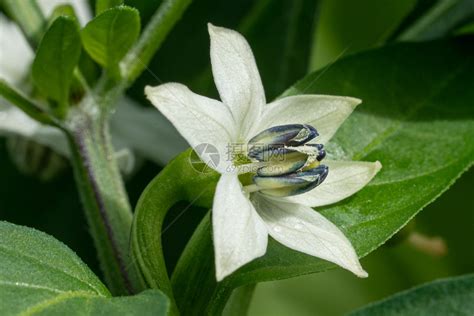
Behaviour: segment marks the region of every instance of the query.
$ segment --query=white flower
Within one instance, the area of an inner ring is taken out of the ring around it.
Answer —
[[[181,84],[170,83],[144,89],[148,98],[175,126],[192,147],[205,143],[214,144],[223,158],[230,144],[243,143],[243,150],[236,152],[237,155],[248,155],[242,160],[236,159],[219,163],[215,168],[221,175],[216,188],[212,211],[212,218],[216,271],[216,277],[219,281],[250,261],[265,254],[268,235],[289,248],[330,261],[362,277],[368,276],[360,264],[356,253],[350,242],[336,226],[311,208],[337,202],[359,191],[374,177],[381,167],[380,162],[329,161],[315,169],[311,167],[320,165],[316,158],[322,147],[310,144],[313,127],[319,132],[318,143],[325,144],[361,100],[353,98],[321,95],[305,95],[286,97],[267,104],[261,81],[251,49],[245,39],[237,32],[208,24],[211,41],[211,61],[214,78],[222,102],[197,95]],[[308,136],[300,145],[284,147],[278,150],[286,150],[308,153],[307,160],[299,171],[274,177],[253,176],[254,183],[241,183],[239,173],[251,171],[255,174],[255,169],[264,166],[289,168],[293,166],[256,159],[251,155],[252,143],[258,140],[266,142],[273,137],[280,140],[286,137],[284,132],[300,127],[299,136]],[[307,184],[302,190],[300,184],[284,187],[296,179]],[[305,193],[300,193],[312,183],[321,185]],[[200,156],[205,162],[208,158],[204,154]]]
[[[123,97],[118,101],[116,114],[112,116],[111,123],[112,140],[118,152],[120,168],[127,173],[133,169],[134,153],[163,165],[180,152],[186,149],[186,144],[169,122],[153,109],[143,108],[127,97]],[[0,78],[5,80],[17,89],[30,90],[23,82],[28,75],[34,54],[18,26],[0,13]],[[60,130],[40,124],[15,107],[11,106],[0,97],[0,135],[20,135],[52,149],[63,156],[69,156],[69,150],[66,138]],[[55,6],[68,3],[72,5],[82,25],[86,24],[92,17],[87,0],[38,0],[38,4],[46,17],[51,14]],[[158,134],[162,146],[148,146],[152,142],[156,144]],[[133,154],[129,149],[133,149]]]

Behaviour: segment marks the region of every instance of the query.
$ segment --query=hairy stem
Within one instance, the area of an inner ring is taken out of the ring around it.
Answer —
[[[71,151],[71,160],[75,175],[76,182],[83,204],[86,216],[106,281],[112,293],[117,294],[129,294],[136,291],[138,282],[130,262],[129,251],[129,234],[132,221],[132,212],[115,159],[112,145],[109,136],[107,122],[94,120],[84,114],[75,118],[74,125],[68,135]]]

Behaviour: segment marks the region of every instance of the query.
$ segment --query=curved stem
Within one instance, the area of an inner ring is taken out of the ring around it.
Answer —
[[[172,283],[177,304],[180,310],[184,315],[193,314],[194,311],[198,311],[202,314],[211,315],[222,315],[224,310],[233,290],[242,284],[232,284],[232,278],[226,279],[218,283],[215,276],[214,253],[212,237],[211,220],[210,212],[204,218],[196,230],[188,243],[179,260],[172,277]],[[199,289],[198,291],[189,284],[199,284]]]
[[[161,231],[165,216],[170,208],[176,203],[184,200],[196,205],[210,207],[219,174],[212,172],[202,173],[192,167],[190,156],[192,151],[188,150],[181,154],[167,165],[162,171],[148,186],[141,196],[136,208],[131,238],[131,243],[133,259],[140,273],[145,286],[162,290],[174,302],[173,289],[166,269],[161,241]],[[175,312],[178,310],[175,305]]]

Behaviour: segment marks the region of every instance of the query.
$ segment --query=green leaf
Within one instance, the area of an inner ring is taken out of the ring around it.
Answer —
[[[123,4],[124,1],[122,0],[97,0],[96,2],[95,11],[96,15],[98,15],[107,10],[108,9],[118,6]]]
[[[474,274],[434,281],[407,291],[396,294],[393,296],[365,307],[350,314],[350,316],[370,316],[383,315],[387,316],[396,315],[416,316],[457,315],[470,315],[474,310]]]
[[[433,5],[426,5],[425,1],[421,1],[421,8],[415,12],[416,20],[411,16],[407,17],[411,19],[401,27],[396,33],[399,40],[429,40],[445,36],[458,27],[469,21],[474,20],[474,3],[470,0],[446,0],[442,1],[438,1]]]
[[[388,39],[389,40],[395,40],[403,32],[407,29],[418,20],[435,5],[437,0],[416,0],[411,11],[407,14],[403,20],[392,33]]]
[[[79,25],[78,19],[73,6],[70,4],[62,4],[57,6],[56,6],[48,19],[53,22],[57,18],[61,16],[66,16],[75,19],[76,23]]]
[[[120,73],[118,64],[138,38],[140,31],[140,18],[137,10],[126,6],[120,6],[105,11],[88,23],[82,31],[81,35],[84,47],[90,56],[98,63],[105,68],[109,69],[116,77]]]
[[[314,21],[316,25],[312,40],[313,44],[310,63],[310,70],[315,71],[328,64],[332,63],[343,56],[363,50],[374,48],[384,42],[385,39],[403,19],[405,15],[409,13],[414,0],[389,0],[385,1],[369,0],[350,1],[344,0],[320,0],[318,19]]]
[[[74,19],[62,16],[57,18],[46,32],[40,44],[32,66],[32,75],[35,83],[39,90],[51,100],[55,102],[53,109],[59,117],[64,116],[67,110],[67,106],[69,98],[69,91],[74,69],[79,60],[81,49],[80,37],[77,25]]]
[[[0,222],[0,280],[0,309],[4,315],[28,314],[108,315],[130,315],[134,314],[147,315],[166,315],[169,308],[168,300],[161,292],[154,290],[146,291],[136,296],[112,298],[108,290],[80,259],[66,246],[52,237],[33,229],[4,222]]]
[[[317,210],[340,227],[353,244],[360,256],[364,256],[377,248],[399,230],[424,207],[438,197],[473,163],[474,151],[474,106],[474,83],[471,78],[474,67],[474,37],[465,37],[453,40],[418,44],[398,44],[355,55],[341,60],[329,67],[308,76],[288,90],[285,95],[305,94],[322,94],[351,96],[361,98],[363,102],[342,127],[326,149],[331,158],[373,161],[382,161],[382,171],[368,186],[354,196],[334,205]],[[184,314],[196,307],[211,313],[220,312],[232,290],[241,285],[323,271],[334,266],[327,262],[289,249],[270,239],[266,255],[245,266],[219,284],[215,282],[214,267],[209,217],[206,217],[190,241],[173,274],[172,281],[177,305]],[[187,289],[190,284],[206,284],[208,290],[197,293]],[[193,191],[196,196],[200,188],[196,187]]]
[[[274,1],[263,0],[257,2],[240,24],[239,29],[249,42],[255,56],[265,89],[265,93],[269,99],[276,97],[284,89],[301,77],[307,74],[313,27],[313,22],[316,12],[317,1],[307,0],[286,1],[282,0]]]

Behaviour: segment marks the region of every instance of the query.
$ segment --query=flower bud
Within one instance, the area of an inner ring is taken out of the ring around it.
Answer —
[[[257,170],[257,175],[262,176],[274,176],[288,174],[295,172],[300,169],[305,165],[308,158],[306,154],[298,152],[299,151],[283,148],[274,148],[262,152],[258,154],[258,160],[260,161],[271,162],[266,166],[262,167]]]
[[[306,124],[291,124],[287,125],[274,126],[259,133],[250,140],[248,144],[249,145],[248,156],[255,159],[264,151],[274,148],[288,147],[289,146],[293,147],[302,145],[313,139],[319,135],[315,128]]]
[[[280,197],[290,196],[304,193],[313,189],[322,183],[328,175],[329,170],[327,166],[323,165],[318,166],[308,170],[295,172],[290,174],[277,176],[261,176],[257,175],[253,177],[253,180],[259,189],[260,193],[271,196]]]

